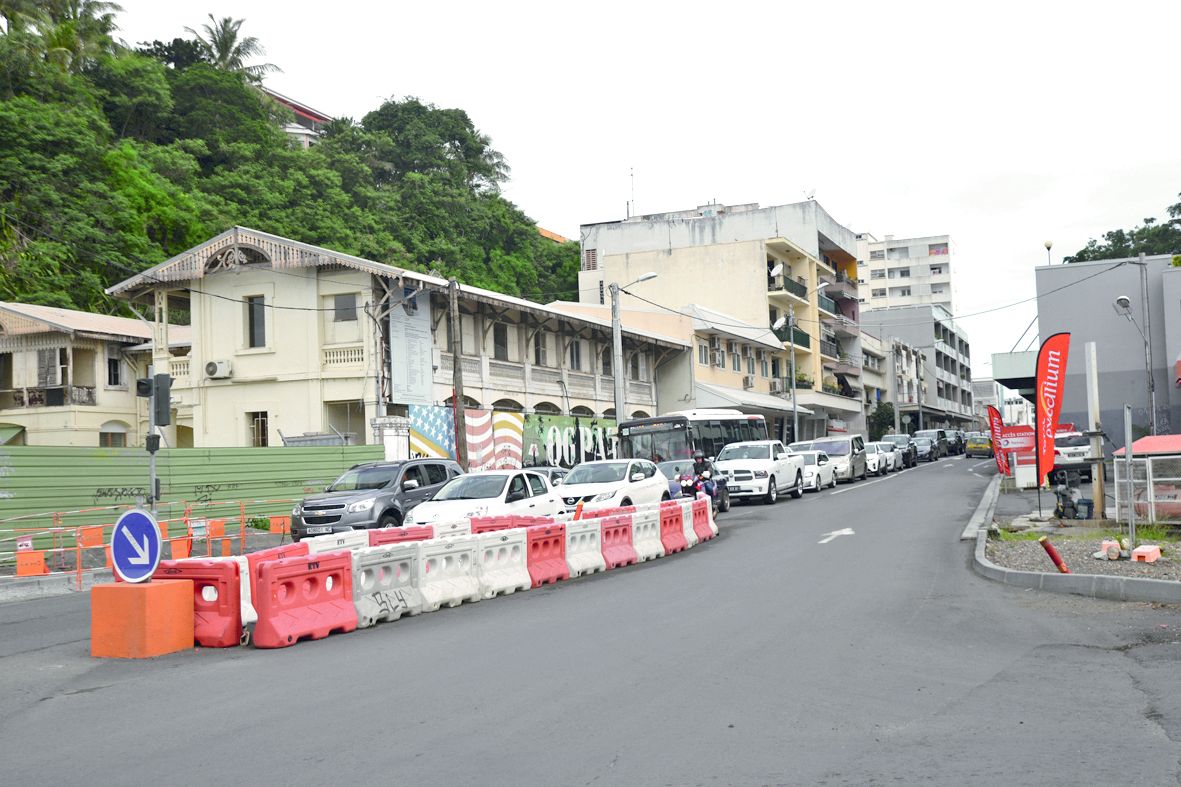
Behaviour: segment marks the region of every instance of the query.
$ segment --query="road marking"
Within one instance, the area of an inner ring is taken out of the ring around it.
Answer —
[[[987,465],[995,465],[995,461],[993,459],[989,459],[982,462],[976,463],[978,464],[973,465],[973,469],[981,467]]]
[[[839,536],[853,535],[856,533],[850,528],[845,528],[827,533],[823,539],[818,542],[818,544],[825,544],[832,541]]]
[[[832,490],[829,495],[834,495],[841,494],[846,492],[864,488],[877,483],[890,480],[900,476],[886,476],[873,481],[864,481],[859,483],[855,486],[848,486],[843,489]]]

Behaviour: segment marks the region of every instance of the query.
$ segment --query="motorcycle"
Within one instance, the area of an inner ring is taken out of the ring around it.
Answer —
[[[712,474],[710,470],[705,470],[700,474],[685,473],[680,476],[681,494],[695,499],[698,493],[704,493],[710,497],[713,510],[715,515],[720,511],[727,511],[729,507],[728,493],[723,489],[723,485],[711,480]]]

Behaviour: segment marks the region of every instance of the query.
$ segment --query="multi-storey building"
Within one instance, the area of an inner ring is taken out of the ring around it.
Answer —
[[[913,402],[899,397],[899,411],[913,415],[912,432],[920,421],[925,428],[944,426],[962,428],[975,422],[972,402],[970,346],[966,334],[955,324],[949,311],[938,304],[877,309],[865,314],[863,323],[867,329],[880,336],[909,345],[920,353],[921,359],[920,378],[926,385],[919,385]]]
[[[861,302],[863,311],[889,307],[931,304],[939,305],[954,313],[953,298],[951,241],[947,235],[900,239],[887,235],[882,242],[869,233],[859,233],[857,237],[857,250],[861,271]]]
[[[789,396],[791,359],[795,359],[797,406],[812,411],[800,417],[800,439],[833,432],[864,431],[861,349],[859,335],[858,275],[855,234],[832,219],[815,200],[760,209],[757,204],[728,205],[712,204],[684,211],[632,217],[627,220],[585,225],[581,228],[582,263],[579,278],[580,301],[606,304],[611,284],[626,285],[625,308],[648,304],[676,310],[691,302],[749,325],[776,326],[789,360],[776,370],[776,396]],[[648,271],[659,274],[654,280],[635,283]]]

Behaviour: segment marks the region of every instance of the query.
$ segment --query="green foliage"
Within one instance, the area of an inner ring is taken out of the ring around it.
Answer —
[[[388,99],[358,122],[343,118],[329,123],[317,144],[306,150],[291,143],[281,127],[296,118],[259,89],[256,82],[269,67],[251,62],[264,52],[257,39],[240,35],[242,20],[210,18],[195,38],[147,42],[134,52],[115,44],[117,5],[97,0],[0,0],[0,294],[0,298],[106,311],[117,309],[102,289],[238,223],[396,265],[454,275],[463,282],[538,300],[577,299],[578,245],[544,239],[528,216],[499,195],[509,167],[463,110],[440,108],[416,98]]]
[[[882,436],[893,432],[895,412],[893,404],[888,402],[879,402],[874,410],[867,419],[867,424],[871,441],[880,440]]]
[[[1074,255],[1065,258],[1065,262],[1077,262],[1134,257],[1141,253],[1152,255],[1181,253],[1181,201],[1165,209],[1170,220],[1159,222],[1154,218],[1145,218],[1142,224],[1130,230],[1119,229],[1104,233],[1103,242],[1092,239]]]

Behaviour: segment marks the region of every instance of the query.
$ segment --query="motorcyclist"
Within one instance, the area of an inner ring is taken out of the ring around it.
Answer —
[[[716,483],[713,479],[713,466],[705,456],[703,451],[699,449],[694,452],[693,459],[693,472],[695,476],[701,480],[705,491],[711,498],[715,496],[716,488]]]

